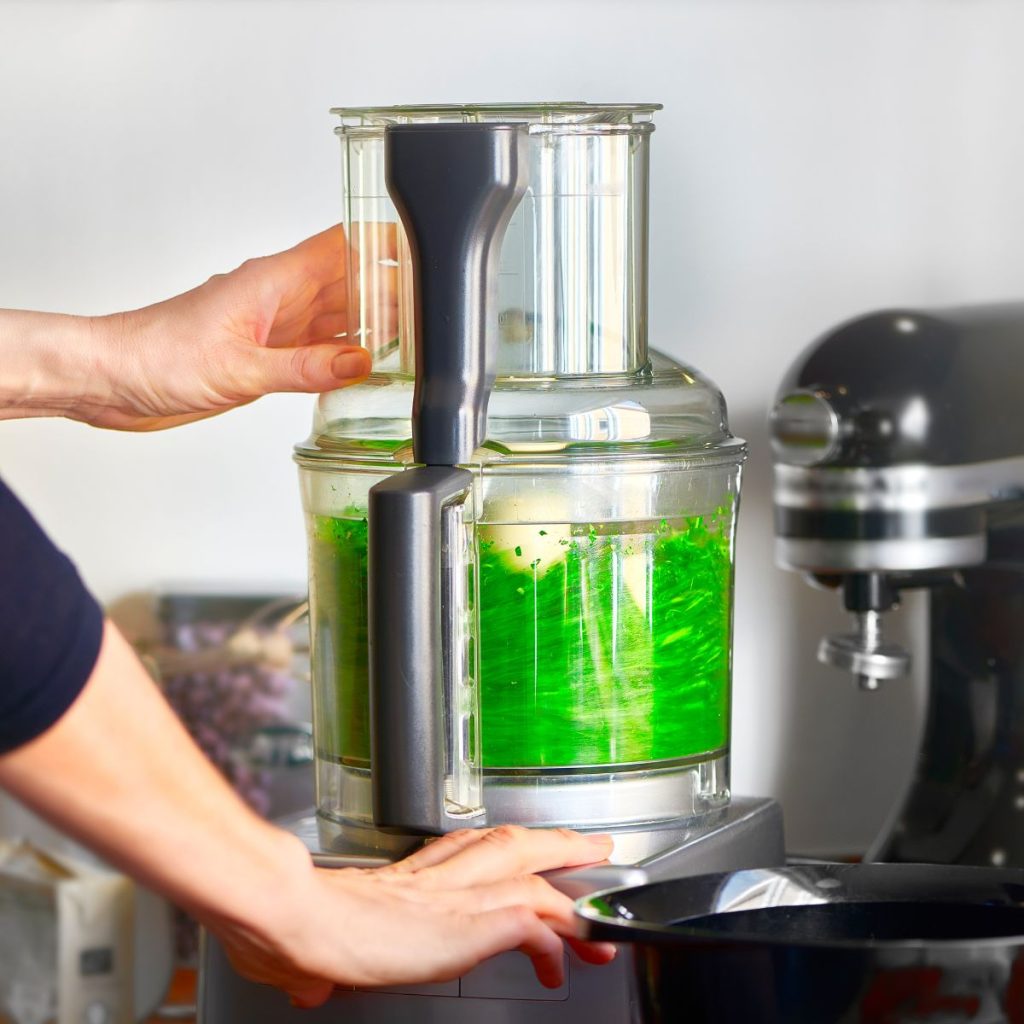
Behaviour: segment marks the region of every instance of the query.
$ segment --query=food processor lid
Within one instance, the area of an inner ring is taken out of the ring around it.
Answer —
[[[649,364],[635,374],[589,375],[550,378],[499,376],[491,393],[485,443],[477,456],[496,460],[508,456],[540,461],[573,458],[706,458],[721,456],[735,462],[744,459],[745,445],[730,433],[725,399],[716,385],[697,371],[652,351]],[[358,458],[378,458],[385,452],[411,456],[411,418],[414,382],[411,376],[398,372],[396,356],[391,373],[386,362],[363,384],[320,395],[315,409],[312,434],[300,453],[341,453]]]

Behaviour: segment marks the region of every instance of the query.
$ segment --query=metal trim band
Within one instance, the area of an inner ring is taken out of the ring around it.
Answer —
[[[925,538],[840,541],[777,538],[775,547],[776,561],[781,568],[805,572],[810,571],[827,573],[846,572],[889,572],[968,567],[985,562],[987,547],[986,536],[980,534],[953,538]]]
[[[775,464],[773,499],[776,506],[785,508],[857,511],[919,512],[936,509],[962,507],[1024,498],[1024,456],[965,465],[939,466],[912,464],[875,468],[853,467],[803,467],[780,463]]]

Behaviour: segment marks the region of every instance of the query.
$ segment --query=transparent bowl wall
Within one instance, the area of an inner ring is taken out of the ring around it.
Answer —
[[[743,446],[726,434],[720,395],[692,373],[659,358],[653,372],[599,387],[537,387],[501,378],[492,397],[491,438],[470,467],[476,477],[474,502],[481,702],[480,743],[488,820],[603,827],[658,822],[695,816],[728,799],[733,540]],[[320,399],[322,430],[298,451],[310,544],[310,585],[319,812],[329,822],[370,826],[370,774],[366,580],[367,494],[375,482],[411,463],[407,433],[413,381],[402,374],[377,374],[364,385]]]
[[[499,318],[498,372],[534,374],[624,373],[641,367],[646,358],[648,155],[653,105],[573,106],[340,110],[345,205],[343,222],[350,242],[349,333],[379,358],[398,350],[401,368],[412,372],[412,294],[408,247],[384,181],[384,129],[387,124],[432,121],[517,121],[529,125],[529,187],[509,226],[502,249],[498,294]]]

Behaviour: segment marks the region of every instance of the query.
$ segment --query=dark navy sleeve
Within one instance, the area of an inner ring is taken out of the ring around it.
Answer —
[[[52,543],[19,500],[0,479],[0,753],[7,752],[35,738],[52,726],[74,702],[95,666],[102,638],[103,616],[100,606],[84,585],[72,563]]]

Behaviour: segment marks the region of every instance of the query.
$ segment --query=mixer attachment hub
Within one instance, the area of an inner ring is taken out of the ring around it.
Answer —
[[[855,615],[857,630],[852,634],[829,635],[823,638],[818,648],[818,661],[850,672],[862,689],[872,691],[877,690],[881,681],[905,676],[910,672],[911,654],[899,645],[883,642],[881,633],[880,612],[868,609]]]

